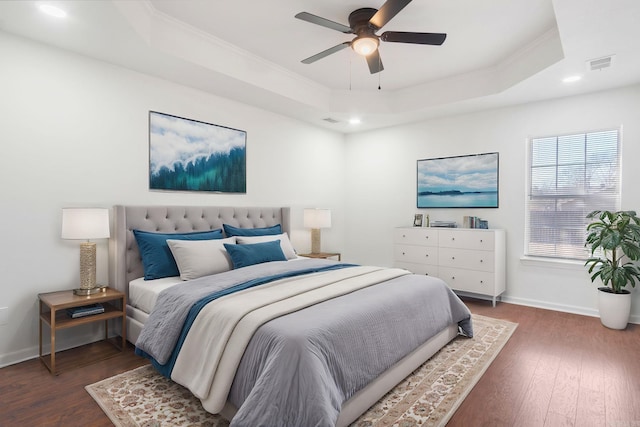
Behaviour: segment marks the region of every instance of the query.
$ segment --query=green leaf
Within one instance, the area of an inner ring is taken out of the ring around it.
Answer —
[[[605,286],[610,286],[614,292],[618,293],[627,285],[635,286],[635,282],[640,280],[640,270],[634,262],[640,260],[640,220],[637,216],[635,211],[600,211],[596,210],[588,214],[587,218],[592,220],[587,227],[587,235],[585,239],[585,247],[590,247],[592,257],[585,262],[592,281],[600,279]],[[620,265],[623,260],[622,253],[628,258],[629,262]],[[596,251],[602,250],[602,256],[596,256]]]

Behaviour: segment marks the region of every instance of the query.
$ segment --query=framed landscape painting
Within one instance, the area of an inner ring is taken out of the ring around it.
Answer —
[[[417,160],[417,208],[497,208],[499,204],[499,155],[497,152],[460,156]]]
[[[149,111],[149,184],[151,190],[202,191],[226,193],[246,193],[246,132],[226,127],[152,111]]]

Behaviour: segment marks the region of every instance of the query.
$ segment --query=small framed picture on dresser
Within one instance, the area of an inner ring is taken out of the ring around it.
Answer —
[[[423,221],[423,214],[415,214],[414,217],[413,226],[416,227],[422,227]]]

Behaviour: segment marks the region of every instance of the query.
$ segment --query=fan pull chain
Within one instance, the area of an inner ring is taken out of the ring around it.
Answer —
[[[382,71],[378,72],[379,81],[378,90],[381,90],[381,72]],[[379,70],[381,67],[381,59],[380,55],[378,55],[379,63]]]

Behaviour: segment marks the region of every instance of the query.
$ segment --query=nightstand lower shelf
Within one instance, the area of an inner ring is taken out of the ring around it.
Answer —
[[[107,340],[103,340],[61,351],[55,353],[56,374],[62,372],[92,364],[99,361],[108,359],[122,353],[119,342],[122,338],[118,336]],[[47,369],[53,373],[50,361],[50,354],[43,354],[40,359]]]

